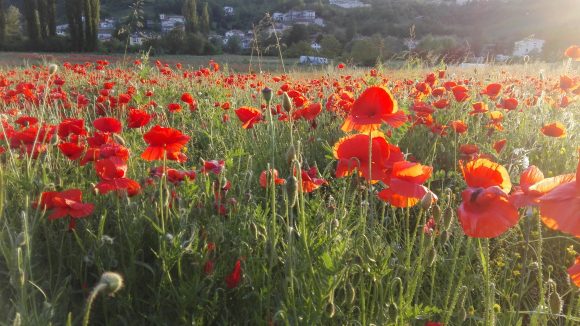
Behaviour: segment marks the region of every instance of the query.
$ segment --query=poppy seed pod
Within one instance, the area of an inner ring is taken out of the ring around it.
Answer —
[[[427,210],[432,207],[433,204],[437,202],[438,198],[437,197],[433,192],[429,191],[423,196],[423,197],[420,202],[421,206],[424,210]]]
[[[292,101],[288,94],[285,91],[283,94],[283,109],[287,112],[291,112],[293,107]]]
[[[58,65],[54,64],[50,64],[48,68],[49,68],[49,73],[50,75],[54,75],[58,70]]]
[[[262,90],[262,95],[264,99],[267,103],[270,103],[272,99],[272,90],[270,88],[266,87]]]
[[[104,273],[103,273],[99,282],[99,283],[104,285],[106,286],[103,291],[106,295],[112,296],[117,292],[123,287],[123,279],[121,275],[117,273],[113,272],[106,272]]]
[[[286,160],[288,164],[291,164],[293,160],[297,159],[296,158],[296,150],[294,146],[292,144],[288,149],[286,153]]]

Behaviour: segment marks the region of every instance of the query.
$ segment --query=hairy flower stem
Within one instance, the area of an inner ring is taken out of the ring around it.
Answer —
[[[91,292],[88,298],[87,299],[86,307],[83,319],[82,326],[89,326],[91,308],[94,302],[94,301],[100,292],[107,288],[107,284],[103,283],[99,283]]]

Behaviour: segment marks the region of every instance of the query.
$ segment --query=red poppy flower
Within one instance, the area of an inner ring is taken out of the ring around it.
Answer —
[[[488,111],[488,105],[483,102],[475,102],[477,103],[473,103],[472,106],[473,110],[468,114],[472,115],[489,112]]]
[[[338,162],[335,173],[337,178],[348,176],[356,170],[367,180],[371,181],[375,181],[388,179],[389,171],[395,162],[403,160],[403,155],[399,148],[388,143],[383,134],[376,132],[372,132],[372,156],[371,171],[369,171],[369,135],[363,134],[351,135],[341,139],[333,146],[333,153]],[[370,176],[373,180],[368,180]]]
[[[76,143],[72,143],[68,142],[66,143],[61,143],[57,146],[63,155],[64,155],[71,160],[78,160],[84,152],[85,147]]]
[[[245,129],[252,129],[254,125],[262,120],[262,114],[260,110],[255,108],[249,107],[241,107],[235,110],[237,116],[243,124],[242,127]]]
[[[548,228],[571,234],[580,238],[580,161],[577,168],[576,176],[574,180],[562,184],[558,186],[539,198],[540,215],[544,223]]]
[[[128,114],[127,121],[127,127],[130,128],[139,128],[144,126],[148,124],[151,120],[151,115],[145,111],[143,110],[135,109],[131,109]]]
[[[464,164],[460,161],[460,166],[465,180],[468,186],[472,188],[486,188],[496,186],[503,190],[506,194],[510,192],[512,185],[507,170],[502,166],[487,159],[480,159],[474,160]]]
[[[104,159],[98,160],[95,165],[95,169],[98,176],[101,180],[109,180],[121,178],[125,176],[127,170],[127,166],[126,162],[119,158],[114,156]]]
[[[317,189],[321,186],[327,184],[326,180],[318,177],[318,171],[316,167],[313,167],[308,170],[302,170],[301,176],[302,182],[302,191],[306,193],[310,193]]]
[[[227,288],[231,289],[236,288],[239,284],[241,280],[242,276],[241,262],[239,258],[235,264],[234,268],[230,274],[226,276],[225,282],[226,281]]]
[[[49,220],[53,220],[70,216],[71,218],[69,225],[69,229],[74,229],[75,225],[75,219],[86,217],[94,212],[94,205],[89,203],[82,203],[82,191],[78,189],[72,189],[61,192],[43,192],[38,202],[33,203],[34,207],[51,210],[51,214],[48,216]]]
[[[171,128],[162,127],[158,125],[156,125],[148,132],[143,137],[145,142],[149,145],[141,155],[142,158],[148,161],[157,160],[163,160],[166,156],[168,160],[176,157],[170,154],[178,154],[189,140],[191,138],[185,135],[178,130]]]
[[[275,169],[270,169],[269,171],[267,170],[262,171],[259,178],[259,183],[262,188],[266,188],[268,185],[268,178],[273,176],[275,185],[281,185],[286,183],[286,180],[282,178],[278,178],[278,171]]]
[[[383,122],[388,124],[394,128],[402,126],[407,120],[405,113],[398,110],[398,106],[396,101],[390,93],[385,88],[374,86],[366,89],[358,98],[354,103],[341,129],[346,132],[353,130],[357,130],[361,132],[367,132],[379,129]]]
[[[28,116],[23,116],[15,120],[15,123],[21,126],[22,127],[26,127],[37,124],[38,123],[38,119],[34,117]]]
[[[580,46],[576,45],[572,45],[566,49],[564,55],[569,58],[576,61],[580,61]]]
[[[469,90],[464,86],[460,85],[458,86],[454,86],[452,89],[452,91],[457,102],[463,102],[469,99],[470,97],[468,92]]]
[[[475,154],[479,153],[479,148],[477,145],[473,144],[462,144],[464,145],[460,145],[459,151],[461,154],[469,156]]]
[[[223,160],[210,160],[208,161],[203,161],[203,167],[201,168],[201,172],[203,173],[207,173],[211,172],[217,175],[219,175],[225,168],[225,161]]]
[[[312,121],[321,113],[322,109],[322,105],[319,103],[312,103],[300,109],[296,110],[293,114],[293,119],[297,120],[298,119],[303,118],[308,121]]]
[[[467,132],[468,128],[467,124],[464,122],[460,120],[454,120],[449,123],[450,126],[456,133],[461,134]]]
[[[191,94],[189,93],[183,93],[181,97],[181,100],[186,103],[190,105],[194,105],[193,104],[195,100]]]
[[[345,64],[343,63],[339,63],[337,66],[338,69],[344,69],[345,68]]]
[[[432,173],[432,167],[424,166],[420,164],[404,161],[394,163],[390,179],[388,183],[389,188],[381,191],[378,195],[381,200],[388,202],[393,206],[403,208],[415,206],[430,190],[421,184],[425,182],[429,179]]]
[[[438,100],[434,102],[433,101],[433,106],[437,108],[438,109],[444,109],[448,107],[450,103],[448,99],[443,98]]]
[[[563,175],[550,178],[545,178],[542,172],[537,167],[532,165],[522,172],[520,179],[520,184],[510,197],[510,200],[515,207],[519,208],[527,206],[537,205],[538,201],[538,198],[548,193],[558,186],[574,180],[575,176],[574,174]]]
[[[75,135],[82,136],[87,135],[87,131],[84,127],[84,119],[79,119],[70,118],[64,120],[58,125],[57,129],[57,133],[60,139],[66,140],[69,135]]]
[[[481,94],[484,94],[488,96],[492,99],[495,99],[499,94],[501,90],[502,86],[501,84],[497,83],[493,83],[488,85],[487,86],[484,90],[482,90]]]
[[[178,103],[170,103],[168,106],[168,107],[169,112],[173,113],[176,112],[180,112],[182,109],[181,105]]]
[[[469,188],[462,192],[462,197],[463,201],[458,209],[459,220],[466,235],[479,238],[490,238],[498,236],[506,231],[511,227],[517,224],[519,217],[518,211],[510,202],[507,194],[511,188],[511,184],[507,171],[503,166],[485,159],[478,159],[461,166],[464,178]]]
[[[567,271],[569,275],[572,282],[573,283],[578,287],[580,287],[580,256],[579,256],[577,257],[576,257],[574,265],[571,266]]]
[[[139,183],[131,179],[127,178],[117,178],[115,179],[107,180],[103,180],[98,183],[95,187],[99,194],[106,194],[113,191],[119,194],[125,194],[130,197],[134,196],[140,193],[141,187]]]
[[[568,76],[564,75],[562,76],[560,76],[560,89],[566,91],[574,87],[575,83],[573,79]]]
[[[114,118],[108,117],[103,117],[97,119],[93,121],[93,126],[98,130],[102,132],[115,133],[120,133],[122,130],[122,125],[120,121]]]
[[[494,151],[495,149],[496,153],[500,154],[501,152],[504,148],[507,142],[507,139],[503,139],[496,141],[493,145]]]
[[[514,110],[517,108],[518,104],[518,100],[514,98],[504,98],[506,99],[502,99],[500,104],[497,105],[497,107],[502,108],[509,111]]]
[[[561,138],[567,137],[566,136],[566,129],[564,125],[562,123],[558,122],[554,122],[554,123],[547,124],[545,125],[541,128],[541,132],[545,135],[550,137]]]

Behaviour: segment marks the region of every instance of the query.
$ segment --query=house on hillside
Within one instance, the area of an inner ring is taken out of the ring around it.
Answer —
[[[224,15],[227,16],[233,16],[234,14],[234,8],[230,6],[225,6],[223,7],[224,13]]]
[[[103,42],[105,41],[109,41],[113,38],[114,28],[99,28],[97,34],[97,36],[98,40]]]
[[[100,20],[99,24],[99,28],[106,29],[114,29],[116,24],[116,22],[114,19],[106,18],[108,19],[104,19]]]
[[[179,29],[184,30],[185,22],[185,17],[180,15],[173,15],[161,14],[160,13],[159,18],[161,22],[161,32],[164,33],[168,33],[176,29]]]
[[[142,46],[145,41],[157,38],[160,36],[157,34],[151,33],[137,32],[132,34],[131,34],[129,38],[129,44],[132,46]]]
[[[328,4],[336,6],[346,9],[361,8],[370,7],[370,4],[366,4],[358,0],[330,0]]]
[[[533,54],[539,54],[542,52],[544,44],[545,44],[545,40],[534,38],[528,38],[521,40],[514,43],[514,49],[512,53],[514,57],[522,57]]]
[[[56,28],[56,34],[59,36],[67,36],[69,32],[69,24],[63,24],[61,25],[57,25]]]
[[[321,50],[321,46],[318,42],[314,41],[313,41],[310,46],[311,48],[312,49],[316,51],[317,52],[319,52]]]

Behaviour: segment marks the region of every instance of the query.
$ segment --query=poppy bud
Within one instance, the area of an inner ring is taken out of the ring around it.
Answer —
[[[437,197],[433,192],[429,191],[423,196],[423,197],[421,200],[421,206],[424,210],[428,210],[433,204],[437,202],[438,198]]]
[[[551,313],[554,314],[559,314],[562,312],[563,306],[563,301],[559,294],[554,290],[548,295],[548,305]]]
[[[286,181],[287,192],[289,196],[290,202],[290,206],[293,207],[295,206],[298,199],[298,181],[296,177],[292,176],[290,176]]]
[[[262,90],[262,95],[265,101],[269,104],[271,102],[272,98],[272,90],[270,88],[266,87]]]
[[[283,109],[287,112],[291,112],[293,107],[292,101],[289,96],[285,91],[283,94]]]
[[[454,211],[452,207],[450,206],[448,206],[443,212],[443,216],[442,214],[443,220],[443,228],[448,231],[454,219]]]
[[[433,205],[433,216],[436,223],[437,224],[442,224],[441,215],[441,209],[439,205],[435,205],[434,207]]]
[[[102,284],[106,286],[103,291],[106,295],[112,296],[117,292],[123,287],[123,279],[121,275],[117,273],[113,272],[106,272],[104,273],[103,273],[99,282],[99,284]]]
[[[286,153],[286,160],[288,164],[291,164],[294,159],[296,159],[296,150],[294,146],[292,144],[288,149]]]
[[[333,302],[328,302],[326,306],[325,310],[329,318],[333,318],[335,314],[336,308],[335,310],[335,306]]]
[[[48,68],[49,68],[49,73],[50,75],[54,75],[58,70],[58,65],[54,64],[50,64]]]
[[[458,312],[457,315],[458,319],[463,322],[464,321],[467,319],[467,312],[465,308],[463,307],[461,307]]]

